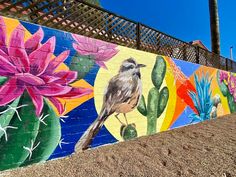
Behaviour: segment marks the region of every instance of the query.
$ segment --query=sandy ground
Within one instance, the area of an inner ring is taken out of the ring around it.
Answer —
[[[223,118],[198,124],[161,133],[148,137],[144,137],[131,141],[103,147],[75,154],[70,157],[62,159],[50,161],[46,163],[18,169],[13,171],[0,172],[0,176],[29,177],[52,177],[56,176],[67,177],[79,176],[83,177],[112,176],[139,176],[168,177],[183,176],[190,177],[194,176],[201,177],[231,177],[236,176],[236,114]]]

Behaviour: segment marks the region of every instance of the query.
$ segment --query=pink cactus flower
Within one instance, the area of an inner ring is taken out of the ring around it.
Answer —
[[[118,49],[116,49],[117,45],[90,38],[74,34],[72,34],[72,36],[77,43],[73,43],[73,46],[76,51],[81,55],[88,56],[90,56],[94,58],[96,63],[101,67],[107,69],[105,62],[112,58],[114,56],[118,53]]]
[[[228,86],[227,84],[230,93],[234,98],[235,103],[236,101],[236,76],[231,73],[228,81]]]
[[[48,41],[41,45],[44,34],[41,28],[24,43],[25,28],[21,25],[20,25],[14,29],[9,40],[9,46],[6,42],[6,27],[3,18],[0,16],[0,76],[7,77],[7,81],[0,87],[0,106],[3,106],[11,102],[22,95],[24,91],[27,91],[35,107],[36,116],[40,116],[44,105],[43,98],[46,98],[52,102],[61,115],[64,111],[64,107],[61,103],[58,98],[77,98],[88,94],[92,92],[92,90],[85,88],[75,88],[68,85],[77,79],[77,72],[71,71],[57,71],[58,66],[65,61],[69,54],[68,50],[63,52],[52,60],[52,56],[55,48],[55,37],[51,37]]]
[[[227,81],[228,82],[229,77],[227,72],[221,71],[220,72],[220,80],[221,84],[223,81]]]

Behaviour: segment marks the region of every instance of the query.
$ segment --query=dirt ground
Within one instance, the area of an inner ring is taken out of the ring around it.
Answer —
[[[87,177],[108,176],[112,177],[121,176],[169,177],[182,176],[190,177],[194,176],[201,177],[232,177],[236,176],[236,115],[227,116],[227,117],[177,129],[161,133],[148,137],[144,137],[131,141],[103,147],[78,153],[66,158],[47,162],[43,164],[39,164],[11,171],[1,172],[0,176],[29,177],[55,177],[59,176],[64,177],[72,177],[76,176]]]

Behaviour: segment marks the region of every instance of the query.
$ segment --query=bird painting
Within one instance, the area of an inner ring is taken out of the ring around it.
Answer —
[[[126,113],[133,111],[139,104],[142,93],[142,86],[140,69],[146,65],[137,63],[134,58],[130,58],[123,61],[120,67],[118,74],[111,78],[105,91],[103,101],[103,105],[99,115],[97,118],[89,127],[84,133],[76,145],[76,150],[84,150],[88,148],[92,140],[100,130],[104,123],[110,115],[115,114],[115,117],[121,122],[119,119],[119,114],[123,114],[128,125],[128,122],[126,117]]]

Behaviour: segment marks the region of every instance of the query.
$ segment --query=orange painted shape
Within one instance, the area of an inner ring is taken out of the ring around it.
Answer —
[[[65,106],[65,112],[62,114],[64,115],[68,113],[85,102],[89,100],[94,97],[94,92],[93,92],[88,95],[83,96],[79,98],[69,99],[56,98]],[[93,90],[93,86],[92,86],[84,80],[82,79],[77,81],[70,85],[73,87],[90,88],[92,90]],[[57,114],[58,116],[59,114],[57,110],[53,104],[50,105],[52,105],[54,109]]]

